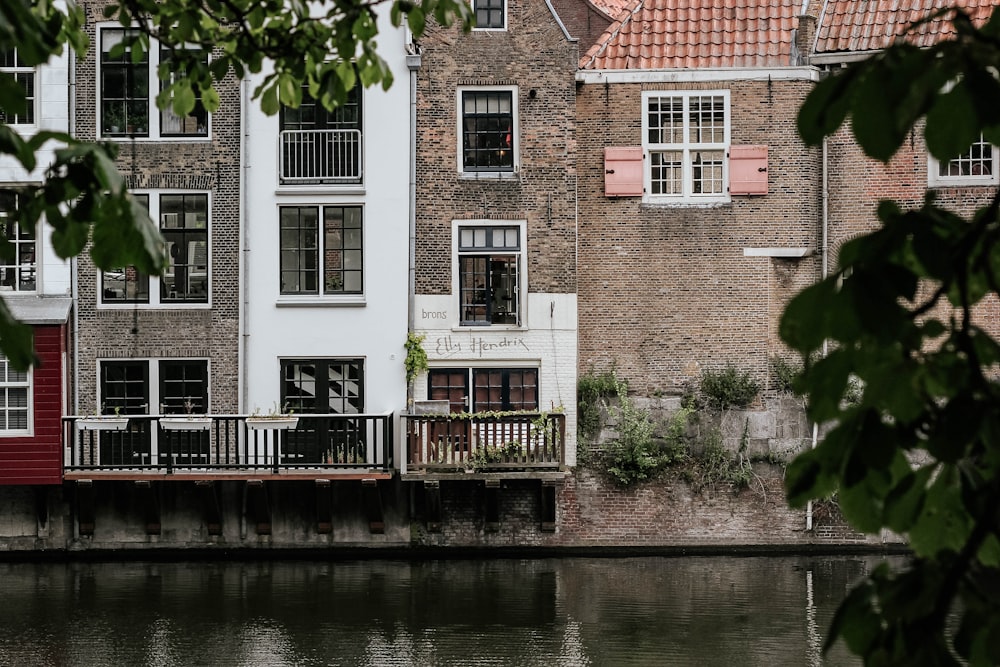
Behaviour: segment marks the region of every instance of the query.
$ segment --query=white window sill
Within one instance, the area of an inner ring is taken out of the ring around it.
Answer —
[[[361,307],[366,306],[366,299],[364,295],[339,296],[300,296],[286,295],[279,297],[275,304],[278,307]]]
[[[151,304],[147,303],[102,303],[97,304],[98,310],[114,311],[129,310],[136,310],[175,311],[179,310],[188,311],[198,311],[211,310],[211,303],[172,303],[168,304],[164,303]]]
[[[644,206],[665,208],[670,207],[706,208],[723,206],[732,204],[732,198],[728,195],[722,195],[699,197],[669,196],[657,195],[644,195],[641,203]]]
[[[529,330],[526,325],[485,324],[481,325],[466,325],[458,324],[451,327],[452,332],[489,332],[494,333],[499,332],[510,331],[519,332]]]
[[[326,184],[318,183],[301,184],[295,183],[279,183],[275,193],[277,195],[328,195],[332,192],[336,192],[339,195],[357,195],[362,196],[366,194],[366,190],[364,184],[354,183],[330,183]]]
[[[517,179],[520,172],[516,169],[513,171],[490,171],[474,172],[459,171],[459,178],[462,180],[487,181],[494,181],[513,180]]]
[[[211,135],[207,136],[201,136],[179,137],[175,136],[167,137],[160,137],[138,136],[134,137],[127,135],[102,135],[99,140],[104,141],[122,143],[128,143],[134,140],[137,143],[210,143],[212,139]]]
[[[991,177],[987,178],[981,177],[955,177],[949,178],[928,179],[928,187],[933,188],[956,188],[979,187],[995,187],[1000,184],[1000,180]]]

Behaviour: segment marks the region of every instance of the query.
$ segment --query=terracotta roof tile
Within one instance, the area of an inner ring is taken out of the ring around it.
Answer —
[[[884,49],[913,22],[936,10],[953,6],[961,7],[968,12],[976,24],[980,25],[986,21],[995,7],[1000,6],[1000,0],[828,0],[822,4],[816,38],[815,53],[854,52]],[[919,46],[929,46],[953,33],[950,22],[940,19],[919,26],[916,30],[907,33],[906,40]]]
[[[802,8],[802,0],[638,0],[624,11],[580,61],[582,69],[648,69],[718,67],[762,67],[791,65],[796,18]]]

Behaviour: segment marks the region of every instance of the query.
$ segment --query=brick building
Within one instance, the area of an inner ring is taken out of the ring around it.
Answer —
[[[818,276],[820,233],[820,151],[807,147],[797,138],[794,115],[818,74],[805,65],[799,45],[811,24],[798,16],[802,4],[785,0],[761,0],[752,2],[708,3],[673,12],[662,12],[654,2],[641,2],[622,15],[582,57],[578,74],[579,222],[580,373],[614,367],[639,394],[679,393],[705,369],[718,369],[730,363],[751,371],[758,381],[767,382],[770,356],[782,350],[776,329],[783,302]]]

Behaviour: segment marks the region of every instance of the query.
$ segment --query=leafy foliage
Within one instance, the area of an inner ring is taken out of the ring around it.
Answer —
[[[423,343],[426,338],[426,334],[418,334],[411,331],[407,335],[404,345],[407,353],[404,362],[406,381],[408,386],[420,374],[429,370],[428,358]]]
[[[608,370],[598,373],[593,370],[580,376],[577,382],[577,425],[578,436],[582,439],[591,439],[595,437],[600,429],[601,413],[601,404],[603,399],[615,396],[617,392],[617,378],[614,370]]]
[[[701,393],[705,396],[709,405],[717,409],[740,408],[748,406],[759,394],[760,386],[752,377],[748,371],[741,372],[734,366],[730,364],[720,371],[703,371],[700,386]]]
[[[834,619],[827,645],[840,638],[869,665],[1000,665],[1000,466],[1000,387],[997,383],[1000,346],[977,321],[978,305],[995,300],[1000,289],[1000,194],[968,219],[937,205],[929,192],[920,208],[905,211],[891,201],[878,207],[879,229],[843,245],[834,274],[800,293],[788,304],[780,325],[782,338],[803,356],[802,382],[811,419],[831,426],[820,446],[799,456],[787,469],[787,495],[794,506],[837,493],[842,512],[853,526],[871,534],[886,528],[907,535],[916,557],[911,568],[896,573],[882,566],[849,594]],[[922,120],[927,149],[941,161],[963,152],[982,132],[990,142],[1000,145],[1000,12],[978,31],[960,10],[941,11],[954,20],[955,38],[922,50],[901,42],[869,59],[852,64],[816,85],[799,112],[799,131],[808,143],[817,144],[848,120],[858,144],[871,157],[887,161]],[[827,339],[833,344],[825,357],[814,356]],[[851,398],[852,381],[863,389]]]
[[[123,0],[105,7],[104,17],[138,29],[134,37],[115,46],[114,55],[131,47],[133,57],[139,59],[153,37],[172,52],[171,65],[163,65],[157,73],[166,84],[155,100],[158,106],[186,116],[199,94],[207,111],[215,111],[221,101],[215,85],[231,74],[265,73],[253,95],[265,113],[276,114],[282,104],[295,107],[301,103],[302,85],[328,109],[342,103],[355,83],[388,87],[392,82],[391,70],[377,52],[377,1],[332,0],[323,4],[267,0]],[[98,268],[133,265],[146,274],[158,274],[167,266],[168,258],[156,224],[128,192],[114,165],[116,150],[111,144],[81,142],[65,134],[44,131],[25,139],[7,125],[0,122],[0,154],[12,155],[27,171],[35,170],[37,153],[47,142],[61,147],[41,183],[17,187],[22,203],[12,221],[33,232],[43,219],[53,228],[53,245],[60,258],[75,257],[92,241],[90,254]],[[43,64],[67,46],[81,56],[88,47],[83,10],[74,4],[32,0],[6,0],[0,4],[0,50],[15,49],[28,67]],[[428,17],[445,26],[457,20],[468,29],[473,19],[469,5],[459,0],[391,0],[390,20],[397,27],[405,21],[415,38],[423,33]],[[18,322],[0,299],[0,350],[19,369],[34,363],[30,328]],[[0,73],[0,115],[6,119],[25,110],[25,93],[10,73]],[[5,238],[0,238],[0,259],[11,261],[15,249]],[[195,46],[213,51],[211,62],[202,60]]]
[[[795,386],[796,379],[801,372],[801,364],[791,361],[779,356],[775,355],[770,360],[775,389],[780,392],[792,394],[797,393]]]

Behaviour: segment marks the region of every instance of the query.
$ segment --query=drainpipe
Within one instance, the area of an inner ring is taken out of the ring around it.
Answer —
[[[829,222],[828,205],[829,199],[828,176],[828,142],[825,136],[822,143],[821,174],[821,221],[822,229],[821,252],[821,280],[825,280],[828,275],[828,232]],[[813,528],[813,503],[811,499],[807,504],[806,513],[806,530],[810,532]],[[814,450],[818,443],[818,424],[814,421],[811,446]],[[826,356],[828,352],[828,343],[824,340],[822,348],[822,356]]]
[[[72,366],[72,408],[74,416],[79,414],[79,390],[78,386],[80,374],[79,367],[79,316],[78,271],[78,260],[75,255],[70,261],[70,265],[72,316],[73,355]],[[75,112],[76,60],[75,53],[70,49],[67,54],[68,66],[68,119],[67,133],[74,138],[76,133]]]
[[[248,403],[248,377],[247,360],[249,355],[250,335],[248,319],[250,289],[248,284],[250,253],[250,242],[249,225],[247,218],[249,209],[247,180],[250,173],[249,136],[250,80],[246,77],[243,81],[241,97],[242,107],[242,131],[240,137],[241,169],[239,204],[239,226],[241,254],[238,270],[238,278],[241,291],[241,313],[238,320],[239,332],[238,361],[240,389],[238,401],[238,414],[245,414]]]
[[[408,331],[412,332],[415,328],[415,257],[416,235],[416,150],[417,112],[417,77],[421,64],[421,58],[420,47],[410,40],[406,45],[406,62],[409,72],[409,185],[408,217],[409,221],[408,282]],[[407,385],[407,408],[412,397],[412,386]]]

